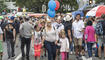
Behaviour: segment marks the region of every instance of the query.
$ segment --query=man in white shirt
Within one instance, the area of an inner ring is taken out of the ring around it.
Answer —
[[[77,59],[78,57],[78,56],[81,52],[82,48],[82,44],[83,32],[84,28],[85,28],[83,20],[80,20],[80,16],[81,18],[80,14],[77,14],[76,16],[76,20],[73,22],[72,27],[74,39],[74,43],[76,55]],[[79,52],[79,53],[78,54],[78,52]]]

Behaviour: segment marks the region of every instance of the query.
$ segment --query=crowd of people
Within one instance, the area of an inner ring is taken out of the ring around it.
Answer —
[[[59,14],[54,17],[56,18],[51,18],[47,16],[38,17],[22,16],[16,17],[12,16],[8,18],[4,17],[5,18],[0,19],[0,60],[2,59],[3,53],[3,43],[4,41],[7,45],[7,49],[8,59],[10,59],[13,57],[15,57],[15,47],[19,47],[19,43],[21,43],[21,50],[22,56],[21,60],[26,60],[24,59],[31,60],[29,57],[30,57],[30,50],[31,48],[34,52],[35,60],[40,60],[40,57],[44,55],[46,56],[46,53],[48,53],[48,60],[60,60],[59,58],[61,54],[61,59],[64,60],[69,60],[69,54],[75,54],[77,60],[79,60],[79,58],[85,56],[88,51],[89,60],[92,60],[92,56],[99,57],[100,60],[103,57],[105,58],[105,22],[105,14],[104,14],[100,17],[93,17],[91,16],[87,18],[85,17],[81,17],[81,15],[79,14],[76,15],[75,18],[72,18],[72,14],[66,15]],[[104,56],[101,55],[104,48]],[[24,50],[24,49],[26,45],[26,54]]]

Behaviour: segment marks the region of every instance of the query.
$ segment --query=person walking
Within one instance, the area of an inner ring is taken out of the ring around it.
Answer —
[[[20,41],[19,37],[19,33],[20,21],[17,19],[16,18],[14,24],[16,31],[16,46],[17,48]]]
[[[70,54],[73,54],[73,43],[74,45],[73,41],[72,37],[73,39],[72,32],[72,20],[73,22],[72,13],[71,15],[67,15],[65,18],[64,26],[65,28],[66,35],[69,39],[70,45]]]
[[[3,32],[0,26],[0,60],[2,60],[3,53],[3,49],[2,45],[3,41]]]
[[[85,30],[85,40],[86,38],[85,42],[86,40],[88,50],[89,60],[92,60],[92,47],[96,42],[95,34],[95,30],[93,26],[92,25],[92,21],[88,21],[87,24],[87,26]]]
[[[48,53],[48,60],[55,60],[56,56],[56,46],[58,39],[58,34],[56,29],[52,24],[51,20],[49,20],[48,19],[47,24],[44,31],[43,32],[43,37],[45,48],[47,49]]]
[[[61,37],[59,42],[58,45],[60,45],[60,49],[61,55],[62,60],[67,60],[67,54],[69,51],[69,41],[65,34],[65,31],[63,30],[61,30],[60,35],[61,33]]]
[[[13,22],[14,22],[14,17],[12,16],[6,25],[4,31],[4,35],[6,39],[7,46],[8,58],[9,60],[10,58],[15,56],[15,48],[14,50],[15,42],[16,34],[16,30],[15,30]]]
[[[74,40],[74,44],[76,55],[77,60],[81,55],[82,45],[82,43],[83,39],[82,41],[83,37],[83,32],[85,27],[84,24],[83,19],[82,21],[80,17],[82,16],[79,14],[76,15],[76,20],[73,22],[72,27],[73,34]]]
[[[42,33],[40,29],[42,28],[38,25],[35,25],[35,30],[32,37],[32,43],[33,41],[32,46],[33,48],[34,46],[34,52],[35,54],[34,53],[35,59],[36,60],[40,60],[41,53],[42,43]]]
[[[19,34],[21,35],[21,48],[22,56],[22,60],[24,60],[26,56],[26,59],[28,60],[29,60],[29,59],[30,45],[32,36],[32,32],[34,29],[34,28],[30,22],[28,17],[26,17],[25,20],[25,22],[20,25],[20,30],[19,28],[20,32],[23,32]],[[26,55],[25,55],[24,48],[26,44]]]
[[[98,39],[98,46],[99,44],[98,51],[98,55],[101,60],[102,56],[102,44],[104,47],[104,60],[105,58],[105,15],[104,13],[101,17],[97,18],[96,30],[95,28]]]
[[[56,20],[57,24],[56,22],[55,28],[57,29],[58,35],[60,37],[61,37],[60,32],[63,28],[64,30],[64,26],[61,22],[61,16],[58,16]],[[56,60],[59,60],[60,58],[60,48],[61,47],[57,46],[56,55]],[[59,38],[58,41],[59,43]]]

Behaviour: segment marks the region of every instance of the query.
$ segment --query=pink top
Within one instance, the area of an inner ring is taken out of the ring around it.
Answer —
[[[85,30],[85,35],[87,35],[87,42],[96,42],[95,35],[95,30],[93,26],[87,26]]]

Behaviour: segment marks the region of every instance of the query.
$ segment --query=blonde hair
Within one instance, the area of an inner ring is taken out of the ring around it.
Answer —
[[[60,31],[61,39],[63,35],[67,35],[65,34],[65,30],[64,29]]]

